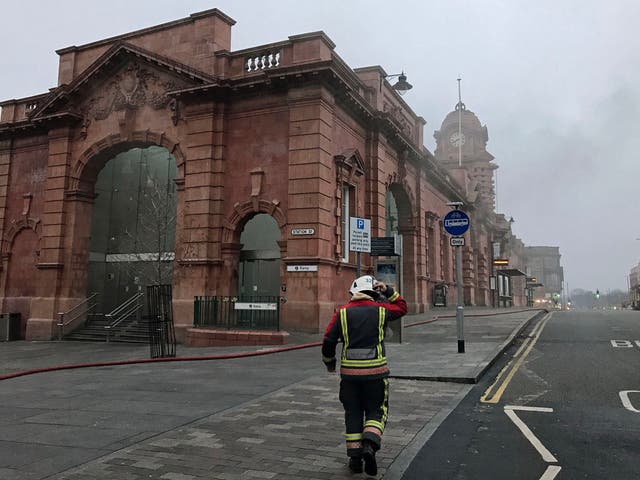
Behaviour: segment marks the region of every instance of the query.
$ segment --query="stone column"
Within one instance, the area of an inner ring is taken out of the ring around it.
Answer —
[[[8,260],[8,251],[9,245],[6,245],[4,236],[5,232],[4,228],[5,224],[7,204],[7,193],[9,178],[11,159],[12,139],[0,141],[0,235],[2,262],[0,265],[2,272],[0,272],[0,293],[4,299],[6,283],[6,275]]]
[[[224,295],[229,293],[229,278],[224,278],[221,246],[224,211],[224,172],[225,168],[224,155],[224,128],[225,124],[224,105],[199,99],[185,106],[186,136],[183,142],[186,160],[184,184],[184,190],[179,192],[184,201],[179,201],[183,230],[176,245],[176,256],[173,297],[174,317],[178,338],[182,339],[185,329],[193,325],[193,310],[194,296],[215,294]]]
[[[70,308],[74,299],[59,299],[62,281],[62,270],[64,266],[66,221],[65,212],[65,191],[67,187],[71,160],[72,128],[67,126],[63,126],[49,130],[49,142],[47,172],[47,177],[45,185],[45,193],[44,211],[42,221],[42,231],[40,261],[37,266],[40,271],[38,280],[37,295],[31,302],[31,318],[27,320],[26,340],[50,339],[56,334],[55,327],[58,312]]]
[[[332,316],[334,307],[332,279],[335,275],[334,245],[336,232],[334,209],[335,174],[333,168],[333,156],[332,135],[334,116],[333,108],[334,102],[333,96],[320,85],[313,85],[302,88],[290,90],[287,98],[290,106],[288,192],[287,222],[291,228],[302,227],[315,229],[313,236],[293,236],[289,227],[286,233],[286,256],[283,260],[283,283],[287,285],[287,296],[290,300],[282,307],[281,327],[310,331],[320,331]],[[286,272],[286,266],[292,264],[318,265],[318,272]]]

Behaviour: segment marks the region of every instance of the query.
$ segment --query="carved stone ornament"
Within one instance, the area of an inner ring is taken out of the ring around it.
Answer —
[[[174,78],[151,69],[136,62],[132,62],[112,78],[110,82],[96,92],[95,96],[90,99],[82,110],[85,118],[84,122],[88,128],[92,120],[104,120],[113,112],[119,112],[127,110],[135,110],[145,105],[149,105],[156,111],[167,107],[171,110],[173,123],[177,123],[179,114],[177,102],[172,102],[171,98],[165,94],[169,91],[186,87],[186,82],[180,82]]]

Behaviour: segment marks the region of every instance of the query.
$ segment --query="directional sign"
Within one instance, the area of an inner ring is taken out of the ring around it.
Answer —
[[[443,225],[446,232],[453,236],[462,236],[469,229],[470,223],[468,215],[464,212],[460,210],[452,210],[446,214],[443,220]]]
[[[287,271],[290,272],[314,272],[318,271],[318,265],[288,265],[287,267]]]
[[[400,237],[396,235],[392,237],[371,237],[371,255],[376,256],[397,256],[401,255],[401,250]]]

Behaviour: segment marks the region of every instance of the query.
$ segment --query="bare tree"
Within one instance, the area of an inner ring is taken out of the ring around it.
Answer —
[[[137,219],[134,232],[125,231],[127,246],[126,250],[133,253],[123,255],[123,266],[136,281],[137,285],[158,285],[171,283],[173,269],[176,217],[176,204],[175,187],[171,178],[160,178],[145,168],[142,173],[137,205]]]

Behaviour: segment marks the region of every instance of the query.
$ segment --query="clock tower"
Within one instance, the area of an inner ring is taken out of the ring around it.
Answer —
[[[440,129],[433,133],[436,140],[435,159],[453,173],[455,177],[467,187],[467,194],[470,200],[474,200],[490,211],[495,211],[495,193],[493,171],[499,167],[491,161],[495,158],[486,149],[488,134],[486,125],[482,125],[476,115],[465,107],[464,103],[458,102],[454,110],[445,117]]]

